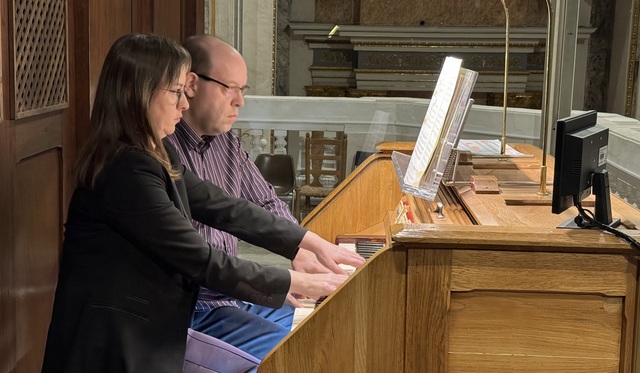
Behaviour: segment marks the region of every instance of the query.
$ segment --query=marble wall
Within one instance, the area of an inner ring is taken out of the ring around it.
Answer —
[[[349,1],[331,0],[316,0],[316,22],[324,23],[373,25],[438,27],[443,26],[505,26],[505,20],[502,2],[498,0],[491,1],[485,0],[458,0],[438,1],[416,0],[395,0],[391,2],[375,0],[353,0]],[[546,0],[506,0],[506,4],[510,11],[510,23],[512,27],[545,26],[547,17]]]
[[[315,0],[315,22],[324,23],[347,24],[359,24],[360,5],[361,1],[359,0]]]
[[[640,32],[640,0],[614,0],[613,41],[611,47],[611,55],[614,57],[610,59],[611,68],[608,77],[608,89],[606,94],[608,111],[627,115],[631,115],[640,120],[640,111],[637,104],[640,99],[640,81],[638,72],[640,57],[638,53],[640,49],[638,36]]]
[[[504,9],[501,1],[467,0],[430,1],[422,0],[396,0],[392,2],[385,2],[377,0],[315,0],[314,23],[346,25],[375,26],[426,27],[500,27],[505,25]],[[574,78],[586,82],[577,89],[572,107],[576,109],[589,108],[605,111],[611,107],[607,102],[610,89],[609,74],[612,69],[611,61],[613,37],[612,27],[616,2],[625,4],[633,0],[579,0],[580,4],[579,27],[596,29],[585,50],[587,55],[576,62],[576,66],[587,73],[578,75]],[[545,28],[547,21],[547,8],[545,0],[505,0],[509,10],[510,28],[532,27]],[[500,93],[488,98],[500,106],[502,99]],[[423,92],[396,92],[397,95],[416,95],[420,93],[424,96]],[[332,54],[351,52],[332,48]],[[289,88],[289,92],[300,94],[299,90]],[[316,60],[310,67],[312,75]],[[309,94],[308,88],[303,94]],[[407,34],[408,39],[413,38]]]
[[[248,84],[251,88],[251,94],[268,95],[273,95],[275,91],[276,50],[275,46],[276,38],[276,11],[275,0],[248,1],[240,0],[215,0],[213,29],[214,34],[234,46],[243,56],[247,64],[248,76]]]
[[[288,25],[291,19],[292,5],[292,0],[277,0],[276,49],[275,95],[282,96],[289,96],[289,65],[291,60],[290,57],[290,35],[288,31]]]
[[[592,35],[589,41],[589,57],[587,60],[587,80],[584,98],[584,108],[605,111],[607,108],[607,94],[611,61],[615,1],[609,1],[605,0],[597,1],[593,0],[590,21],[591,24],[596,30]]]

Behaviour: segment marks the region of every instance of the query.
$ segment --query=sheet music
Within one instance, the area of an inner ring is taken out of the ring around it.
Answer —
[[[457,86],[439,139],[438,144],[430,161],[427,168],[427,173],[424,179],[423,187],[432,189],[434,194],[436,193],[452,150],[461,130],[465,112],[469,103],[469,97],[477,79],[478,73],[467,69],[461,68]]]
[[[459,59],[451,57],[447,57],[443,66],[418,137],[411,159],[404,177],[405,184],[418,188],[421,179],[424,175],[438,143],[445,121],[456,87],[462,61]]]

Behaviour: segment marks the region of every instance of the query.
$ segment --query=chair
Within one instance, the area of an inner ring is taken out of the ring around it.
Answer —
[[[256,158],[254,162],[256,166],[264,178],[268,182],[273,186],[278,197],[288,197],[289,208],[292,210],[296,185],[296,171],[292,155],[286,154],[259,154]]]
[[[183,373],[243,373],[255,370],[260,363],[260,360],[249,354],[223,341],[189,328],[188,332]]]
[[[344,180],[346,173],[346,166],[347,140],[346,133],[342,139],[319,137],[310,136],[308,132],[305,139],[305,184],[299,188],[296,192],[294,208],[294,216],[301,221],[303,217],[302,214],[310,212],[312,208],[311,202],[311,198],[323,198],[329,195],[334,188]],[[304,204],[301,202],[304,197]]]
[[[354,164],[353,168],[355,169],[356,168],[365,161],[368,157],[372,155],[377,154],[377,152],[376,152],[356,151],[356,153],[354,157]]]

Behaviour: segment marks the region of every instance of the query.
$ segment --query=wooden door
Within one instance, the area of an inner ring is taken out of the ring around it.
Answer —
[[[0,217],[0,328],[2,335],[0,342],[2,371],[21,372],[39,372],[56,282],[62,228],[65,176],[68,169],[64,161],[63,145],[66,141],[68,124],[71,120],[69,78],[71,46],[68,42],[67,4],[65,0],[40,1],[36,10],[30,2],[18,1],[3,2],[1,13],[2,17],[1,40],[2,68],[0,138],[0,199],[2,210]]]
[[[203,6],[204,0],[42,0],[35,2],[8,0],[0,3],[0,188],[0,373],[23,373],[40,372],[44,348],[56,283],[66,210],[74,186],[70,174],[78,150],[86,138],[92,101],[103,60],[110,46],[117,37],[130,32],[155,32],[179,39],[196,32],[202,32]]]

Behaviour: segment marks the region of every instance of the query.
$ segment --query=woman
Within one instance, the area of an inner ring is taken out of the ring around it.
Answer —
[[[316,298],[331,293],[347,278],[336,263],[360,265],[363,259],[286,220],[280,219],[246,201],[229,197],[211,183],[203,181],[180,165],[172,148],[164,147],[162,138],[171,133],[188,105],[183,92],[190,61],[188,53],[178,44],[160,36],[132,34],[118,38],[108,53],[100,76],[91,118],[92,132],[75,168],[78,185],[69,207],[58,283],[42,372],[178,372],[182,370],[187,329],[199,284],[240,299],[271,307],[281,307],[288,293],[296,293]],[[227,256],[221,251],[212,249],[191,226],[190,217],[229,232],[248,242],[259,245],[290,259],[294,258],[299,246],[313,252],[320,262],[335,273],[313,275],[269,267]]]

